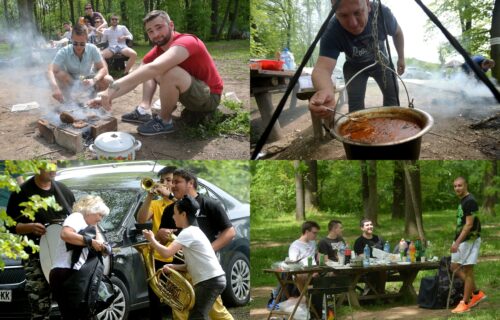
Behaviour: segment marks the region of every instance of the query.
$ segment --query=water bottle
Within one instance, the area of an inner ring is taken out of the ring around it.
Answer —
[[[400,257],[401,261],[404,261],[405,256],[405,252],[407,244],[403,237],[400,241],[399,245],[399,249]]]
[[[345,264],[345,246],[343,242],[341,242],[338,253],[338,261],[341,265]]]
[[[384,251],[388,253],[390,253],[390,245],[388,241],[386,241],[384,245]]]
[[[413,241],[411,241],[409,246],[409,250],[410,262],[413,263],[415,262],[416,256],[416,249]]]
[[[370,249],[368,245],[369,244],[366,244],[364,250],[363,266],[366,267],[368,267],[370,264]]]
[[[293,55],[289,50],[288,48],[284,48],[284,49],[280,54],[280,60],[284,62],[284,66],[283,66],[285,70],[294,70],[295,68],[294,56]]]

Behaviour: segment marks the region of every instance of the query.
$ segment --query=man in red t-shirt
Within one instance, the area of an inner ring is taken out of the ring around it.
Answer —
[[[143,21],[150,40],[155,43],[155,47],[144,57],[141,65],[137,70],[111,84],[107,90],[99,93],[100,98],[94,100],[89,103],[94,106],[101,105],[110,111],[112,99],[122,96],[135,88],[138,84],[143,83],[143,94],[142,101],[134,111],[122,116],[122,121],[135,122],[141,123],[137,130],[141,135],[155,135],[173,132],[174,128],[171,115],[179,101],[185,106],[185,110],[202,115],[213,113],[218,106],[223,88],[223,82],[217,70],[213,60],[202,41],[193,35],[175,32],[173,23],[166,12],[159,10],[155,10],[146,15]],[[160,85],[160,93],[161,109],[159,117],[151,117],[150,105],[157,86]]]

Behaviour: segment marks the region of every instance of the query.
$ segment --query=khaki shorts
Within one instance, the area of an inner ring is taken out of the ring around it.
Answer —
[[[221,98],[219,94],[211,94],[210,89],[207,84],[200,80],[192,77],[192,81],[191,85],[186,92],[182,93],[179,97],[179,100],[188,110],[198,112],[210,112],[215,111],[220,102]]]

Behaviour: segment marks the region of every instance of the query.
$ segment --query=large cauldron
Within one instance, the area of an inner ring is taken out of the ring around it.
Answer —
[[[345,150],[347,159],[378,159],[418,160],[420,152],[421,138],[425,133],[429,131],[433,124],[433,118],[427,113],[421,110],[412,108],[392,107],[377,107],[375,108],[370,108],[350,113],[346,116],[342,116],[335,120],[331,131],[335,138],[342,142]],[[394,118],[401,119],[413,122],[419,125],[422,129],[418,134],[408,138],[391,142],[370,144],[351,140],[344,137],[340,134],[340,129],[351,117],[355,118],[361,116],[367,118]]]

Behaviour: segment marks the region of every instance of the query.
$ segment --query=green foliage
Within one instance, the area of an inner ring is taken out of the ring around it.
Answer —
[[[499,177],[495,177],[496,185],[486,191],[483,180],[486,166],[490,165],[490,161],[420,161],[422,194],[422,205],[424,213],[428,211],[448,209],[456,207],[456,196],[452,187],[453,180],[459,176],[463,176],[468,180],[469,190],[481,204],[486,192],[493,192],[500,187]],[[252,211],[256,214],[267,218],[287,215],[295,211],[295,187],[293,165],[293,161],[263,161],[252,165],[252,205]],[[321,210],[349,214],[354,214],[361,217],[363,210],[361,192],[361,174],[359,161],[318,161],[318,196]],[[377,161],[377,185],[380,212],[389,212],[392,206],[393,186],[393,161]],[[270,200],[268,194],[277,194]]]
[[[15,221],[7,214],[5,208],[0,208],[0,251],[5,257],[13,259],[19,257],[25,260],[28,256],[24,249],[29,246],[35,253],[39,247],[25,236],[10,234],[8,227],[14,227]],[[10,192],[19,192],[20,188],[12,174],[20,174],[37,173],[41,170],[49,171],[53,171],[57,168],[56,164],[51,161],[40,160],[22,161],[7,160],[5,161],[0,161],[3,169],[0,173],[0,189],[7,190]],[[62,208],[56,201],[54,197],[43,198],[36,194],[30,198],[30,201],[19,204],[25,208],[20,212],[25,216],[34,221],[35,213],[41,208],[46,209],[50,207],[56,210],[62,210]],[[3,269],[4,265],[3,257],[0,255],[0,269]]]

